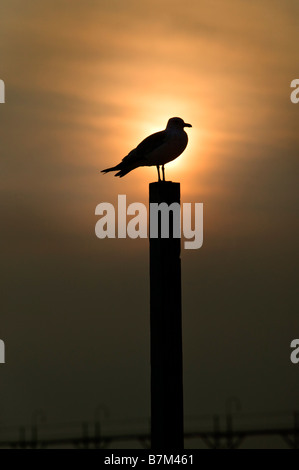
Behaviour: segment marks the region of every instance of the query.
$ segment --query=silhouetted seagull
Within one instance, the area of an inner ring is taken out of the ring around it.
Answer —
[[[188,136],[183,127],[192,127],[191,124],[186,123],[180,118],[174,117],[169,119],[165,130],[153,134],[144,139],[141,143],[126,156],[122,160],[118,165],[101,171],[105,173],[112,171],[118,171],[114,176],[122,177],[134,169],[141,166],[156,166],[158,173],[158,181],[161,181],[160,174],[160,166],[162,166],[163,181],[165,181],[165,174],[164,165],[169,162],[177,158],[186,148],[188,141]]]

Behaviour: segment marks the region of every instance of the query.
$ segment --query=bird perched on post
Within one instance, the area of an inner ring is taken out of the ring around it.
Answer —
[[[178,157],[186,148],[188,141],[188,136],[183,127],[192,127],[191,124],[185,123],[180,117],[174,117],[169,119],[165,130],[153,134],[144,139],[141,143],[126,156],[122,160],[119,164],[113,167],[101,171],[105,173],[112,171],[118,171],[114,176],[122,177],[136,168],[142,166],[156,166],[158,173],[158,181],[161,181],[160,172],[160,166],[162,166],[163,181],[165,181],[165,174],[164,165]]]

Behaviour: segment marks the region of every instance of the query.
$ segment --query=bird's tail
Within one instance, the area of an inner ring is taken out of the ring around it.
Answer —
[[[102,170],[101,172],[105,174],[111,171],[117,171],[117,173],[113,176],[117,176],[122,177],[134,169],[134,167],[124,167],[122,163],[121,161],[121,163],[113,167]]]
[[[100,171],[105,174],[112,171],[116,171],[120,169],[119,166],[120,165],[115,165],[117,166],[109,168],[108,168]]]
[[[115,174],[114,176],[119,176],[120,178],[124,176],[131,171],[132,171],[133,168],[124,168],[122,169]]]

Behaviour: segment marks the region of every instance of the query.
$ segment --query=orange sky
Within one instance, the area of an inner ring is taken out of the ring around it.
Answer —
[[[127,194],[128,203],[136,201],[147,203],[149,182],[156,180],[156,168],[140,168],[121,179],[101,174],[100,170],[117,163],[147,135],[165,128],[168,118],[177,115],[194,126],[188,132],[189,144],[185,152],[165,169],[167,179],[181,182],[182,202],[204,202],[204,246],[194,254],[182,252],[185,289],[186,327],[195,332],[198,325],[194,307],[203,297],[207,311],[214,312],[226,307],[246,338],[246,327],[256,332],[261,317],[277,307],[276,325],[282,321],[279,313],[286,298],[293,305],[294,291],[290,292],[293,250],[297,243],[296,226],[298,191],[298,106],[290,102],[290,82],[298,76],[298,34],[299,4],[297,0],[229,0],[189,1],[165,0],[84,0],[42,0],[2,0],[0,8],[0,77],[6,84],[6,103],[0,105],[1,145],[2,238],[4,246],[3,278],[8,282],[7,292],[20,291],[15,305],[7,298],[7,311],[13,311],[17,322],[21,312],[35,319],[45,307],[50,316],[64,304],[66,319],[81,303],[66,295],[82,284],[88,293],[97,280],[103,287],[99,294],[104,307],[109,305],[113,284],[126,287],[125,298],[130,299],[130,280],[147,296],[147,241],[114,240],[97,240],[94,233],[96,205],[102,202],[115,202],[118,194]],[[44,305],[45,294],[52,281],[56,286],[52,307]],[[94,312],[96,296],[82,294],[82,305]],[[14,322],[7,316],[6,335],[14,342]],[[123,305],[121,288],[111,311],[118,312]],[[131,307],[136,322],[142,299],[142,294]],[[238,301],[229,298],[232,286],[244,295]],[[295,325],[294,317],[290,317],[285,327],[285,338],[290,334],[288,325]],[[280,285],[285,297],[274,299],[272,291],[278,292]],[[190,333],[190,346],[196,350],[198,340]],[[217,306],[217,285],[223,296],[223,302]],[[260,306],[247,301],[253,291]],[[78,324],[73,328],[77,340],[80,335],[79,311]],[[247,319],[240,325],[238,319],[242,308]],[[112,361],[117,369],[117,353],[110,350]],[[205,293],[200,292],[196,278],[207,287]],[[112,319],[104,317],[109,330],[116,320]],[[59,326],[67,337],[68,321]],[[265,331],[261,329],[260,343],[268,340]],[[190,401],[195,404],[195,395],[192,390]],[[250,316],[252,311],[257,312],[251,324]],[[30,320],[23,327],[31,331]],[[279,341],[279,327],[273,336]],[[15,368],[18,372],[18,356],[16,352]],[[41,349],[44,341],[35,338]],[[55,276],[55,262],[60,276]],[[194,371],[191,366],[186,381]],[[54,322],[49,331],[55,334]],[[65,354],[62,338],[61,355]],[[251,365],[249,356],[243,360]],[[234,337],[237,345],[239,330]],[[124,270],[130,264],[129,274]],[[185,357],[192,356],[188,349]]]
[[[26,164],[34,191],[46,190],[72,193],[74,198],[83,190],[82,199],[87,198],[86,191],[90,192],[84,211],[88,211],[92,196],[97,196],[95,202],[108,201],[117,193],[126,193],[135,200],[146,199],[146,184],[156,178],[156,169],[139,169],[120,181],[110,176],[98,175],[97,171],[118,162],[147,135],[164,128],[169,117],[178,115],[194,126],[189,131],[189,146],[180,158],[167,166],[167,178],[181,180],[184,197],[199,201],[231,193],[237,174],[253,172],[257,159],[270,163],[280,148],[280,158],[291,153],[296,139],[295,126],[297,111],[289,102],[289,84],[296,74],[297,55],[296,40],[298,7],[296,2],[270,2],[258,0],[245,5],[239,1],[188,2],[184,9],[180,2],[169,1],[133,2],[73,2],[71,10],[67,2],[44,2],[41,6],[32,1],[4,3],[2,7],[5,20],[2,30],[1,48],[5,58],[2,74],[7,83],[7,94],[11,108],[2,110],[7,149],[16,133],[14,168],[9,157],[6,185],[29,190],[23,176],[24,152],[29,154]]]

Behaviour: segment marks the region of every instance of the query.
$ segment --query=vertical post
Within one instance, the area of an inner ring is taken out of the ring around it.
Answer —
[[[296,410],[294,413],[294,447],[295,449],[299,449],[299,414]]]
[[[183,378],[182,355],[182,325],[181,302],[181,262],[180,258],[181,240],[173,237],[173,214],[169,210],[169,216],[159,212],[158,238],[150,238],[150,313],[151,345],[151,449],[184,449],[183,413]],[[180,203],[180,184],[162,181],[149,184],[149,202],[158,204],[165,203],[169,205],[173,203]],[[161,220],[164,216],[169,217],[169,238],[161,238]]]
[[[215,449],[219,449],[220,447],[220,419],[219,415],[214,415],[213,418],[214,443],[214,447]]]

